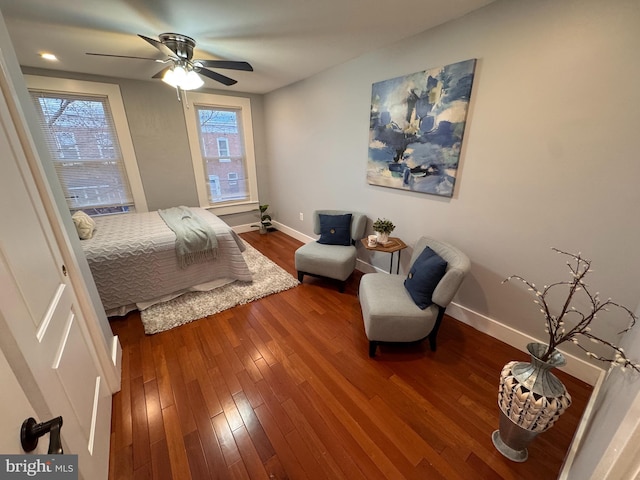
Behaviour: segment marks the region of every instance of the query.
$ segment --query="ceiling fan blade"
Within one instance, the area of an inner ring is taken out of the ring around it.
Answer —
[[[215,72],[208,70],[205,68],[200,68],[195,71],[200,74],[223,84],[229,86],[236,84],[238,82],[235,80]]]
[[[239,61],[213,60],[195,60],[194,63],[198,63],[203,67],[229,69],[247,71],[253,71],[253,67],[247,62]]]
[[[98,56],[112,57],[119,58],[140,59],[145,60],[149,60],[157,62],[162,62],[162,60],[152,59],[154,58],[142,57],[135,56],[117,55],[110,54],[94,53],[86,52],[87,55]]]
[[[172,68],[172,66],[168,66],[166,67],[154,75],[152,78],[163,78],[166,72]]]
[[[171,50],[171,49],[161,42],[152,38],[150,38],[140,34],[137,35],[159,50],[164,54],[170,57],[176,57],[176,53]]]

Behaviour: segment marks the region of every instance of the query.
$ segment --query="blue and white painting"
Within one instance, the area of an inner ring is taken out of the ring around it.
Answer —
[[[370,121],[370,137],[367,174],[368,183],[372,184],[449,197],[453,195],[474,74],[476,60],[472,59],[453,64],[387,80],[373,84]]]

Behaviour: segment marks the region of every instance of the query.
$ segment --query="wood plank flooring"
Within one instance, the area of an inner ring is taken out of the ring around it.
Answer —
[[[114,396],[109,479],[445,479],[555,479],[591,392],[591,386],[558,371],[575,402],[552,429],[537,437],[529,448],[529,460],[522,464],[511,462],[498,453],[492,445],[491,434],[498,426],[497,388],[499,371],[510,360],[528,360],[527,355],[448,317],[439,332],[437,353],[429,351],[428,342],[406,345],[382,345],[376,358],[370,360],[357,295],[360,272],[354,273],[343,294],[328,280],[307,277],[301,286],[156,335],[145,336],[137,311],[110,322],[123,347],[122,389]],[[301,243],[277,231],[264,236],[253,232],[241,235],[249,243],[295,276],[294,251]]]

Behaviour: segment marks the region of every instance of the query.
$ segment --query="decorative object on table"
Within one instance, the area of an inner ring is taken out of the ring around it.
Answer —
[[[592,294],[584,279],[590,271],[591,262],[578,254],[569,253],[553,248],[558,253],[571,258],[567,263],[572,277],[568,280],[556,282],[539,289],[534,284],[517,275],[510,276],[502,282],[518,280],[524,283],[535,296],[535,301],[545,318],[545,330],[548,334],[548,344],[531,343],[526,347],[531,355],[531,362],[508,362],[501,371],[498,398],[498,404],[501,411],[499,430],[493,431],[492,438],[495,447],[505,456],[513,461],[524,462],[528,457],[527,445],[540,433],[550,428],[571,403],[571,397],[562,383],[551,373],[550,369],[565,365],[565,358],[557,349],[560,344],[570,341],[592,358],[611,363],[624,371],[630,369],[640,372],[640,364],[628,359],[623,349],[592,334],[589,326],[595,318],[612,307],[623,311],[630,319],[630,324],[623,332],[633,327],[638,318],[631,310],[609,299],[602,301],[598,293]],[[583,338],[606,347],[614,352],[613,356],[593,353],[579,341]],[[557,294],[565,288],[567,293],[558,310],[549,306],[549,297],[558,298]],[[578,296],[588,304],[588,308],[576,307]]]
[[[375,83],[372,88],[369,153],[368,157],[367,178],[369,184],[384,186],[449,197],[453,195],[474,74],[476,59],[460,62]]]
[[[259,205],[258,211],[259,213],[260,223],[251,225],[251,227],[259,227],[259,234],[267,234],[268,228],[272,226],[271,218],[270,214],[266,213],[266,211],[269,207],[269,204]]]
[[[390,264],[389,273],[392,273],[394,255],[397,251],[396,274],[398,274],[401,260],[401,251],[408,246],[399,238],[395,237],[389,237],[387,244],[378,244],[376,235],[370,235],[365,240],[364,237],[361,241],[364,247],[368,250],[387,253],[390,253]]]
[[[376,234],[376,240],[378,244],[385,245],[389,240],[389,234],[395,229],[395,225],[391,221],[387,219],[382,219],[378,218],[373,224],[372,227]]]

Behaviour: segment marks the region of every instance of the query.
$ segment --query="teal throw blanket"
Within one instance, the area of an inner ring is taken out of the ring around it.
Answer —
[[[186,207],[182,206],[157,211],[168,227],[176,234],[176,252],[181,268],[185,268],[194,263],[201,263],[216,259],[218,243],[215,233],[212,227],[196,214]]]

